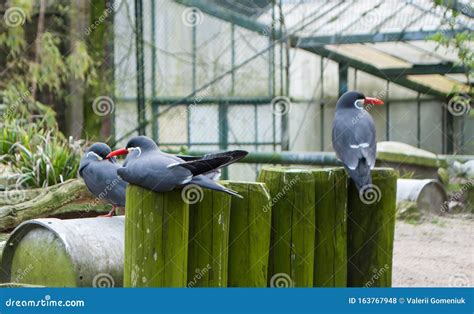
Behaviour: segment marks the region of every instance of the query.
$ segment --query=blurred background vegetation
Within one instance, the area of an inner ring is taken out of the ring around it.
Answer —
[[[113,88],[112,69],[106,62],[113,37],[111,31],[113,12],[104,15],[108,1],[49,1],[11,0],[0,2],[0,10],[4,13],[9,9],[18,10],[9,14],[10,21],[2,19],[0,26],[0,92],[2,107],[2,130],[0,136],[0,161],[15,173],[15,184],[19,187],[41,187],[52,185],[77,176],[78,164],[84,139],[89,141],[98,140],[108,141],[111,136],[111,118],[95,115],[90,105],[97,96],[110,94]],[[88,26],[100,17],[102,22],[96,26],[93,31],[88,30]]]
[[[19,9],[18,20],[12,20],[9,24],[3,17],[0,23],[0,102],[2,109],[0,140],[0,162],[16,173],[15,184],[19,187],[44,187],[76,177],[81,150],[88,141],[114,142],[113,114],[102,116],[94,113],[92,103],[97,97],[105,95],[114,97],[114,64],[113,60],[114,34],[113,28],[114,8],[120,6],[121,0],[96,0],[92,1],[76,0],[65,1],[27,0],[0,0],[0,11],[4,17],[8,9]],[[429,38],[442,46],[456,50],[463,66],[471,70],[466,74],[468,81],[474,67],[473,53],[469,46],[473,39],[473,33],[467,31],[448,38],[441,32]],[[457,12],[443,1],[446,12],[453,12],[444,21],[454,27]],[[434,0],[433,5],[441,5],[440,0]]]

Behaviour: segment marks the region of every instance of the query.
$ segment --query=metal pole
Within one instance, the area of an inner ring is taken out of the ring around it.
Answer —
[[[420,96],[420,92],[418,92],[417,97],[417,147],[420,148],[421,146],[421,107]]]
[[[235,93],[235,69],[234,71],[235,63],[235,25],[233,22],[231,25],[231,66],[232,70],[231,75],[231,95],[233,96]]]
[[[339,63],[339,74],[338,72],[339,78],[339,87],[338,89],[339,93],[339,97],[341,97],[348,89],[348,67],[347,63]]]
[[[281,86],[281,95],[289,96],[289,43],[289,37],[285,42],[281,41],[280,58]],[[285,109],[285,113],[281,117],[281,150],[285,151],[289,150],[289,111]],[[282,1],[280,0],[279,4],[280,26],[280,32],[281,34],[285,25],[285,21],[282,8]],[[283,63],[285,60],[285,64]]]
[[[228,146],[228,114],[227,116],[228,108],[228,104],[226,103],[219,103],[218,106],[219,128],[219,146],[220,150],[227,150]],[[228,177],[228,169],[223,167],[222,171],[222,175],[223,179],[227,179]]]
[[[152,83],[152,99],[155,99],[157,95],[156,94],[156,22],[155,18],[156,14],[155,13],[156,9],[155,0],[151,0],[151,9],[150,13],[151,23],[151,32],[152,54],[152,65],[151,67],[152,75],[151,79]],[[152,136],[155,141],[159,142],[159,133],[158,118],[156,118],[159,110],[158,106],[159,105],[152,101],[152,112],[153,116],[152,125]]]
[[[270,96],[275,98],[275,87],[276,83],[275,66],[275,45],[274,41],[275,33],[275,0],[272,0],[272,11],[271,36],[269,39],[269,43],[270,47],[269,51],[271,52],[271,60],[269,61],[271,65],[271,69],[270,71],[271,77]],[[272,114],[272,132],[273,146],[273,150],[276,150],[276,123],[275,114]]]
[[[196,23],[193,23],[192,28],[192,94],[194,98],[196,95],[196,44],[197,28]],[[187,113],[187,145],[188,149],[190,148],[191,144],[191,106],[187,105],[186,109]],[[193,16],[197,16],[197,13],[195,9],[193,9]]]
[[[324,141],[324,112],[324,106],[325,104],[323,98],[324,100],[324,57],[321,56],[320,61],[320,82],[321,86],[320,101],[320,150],[323,151],[325,150]]]
[[[139,135],[146,135],[146,128],[144,124],[146,120],[145,97],[145,90],[144,67],[144,58],[143,35],[143,4],[141,0],[135,0],[135,16],[136,38],[136,52],[137,92],[137,110],[138,124],[139,126],[138,131]]]
[[[390,139],[390,104],[389,93],[390,81],[387,81],[386,86],[386,99],[385,103],[386,109],[386,140],[389,141]]]

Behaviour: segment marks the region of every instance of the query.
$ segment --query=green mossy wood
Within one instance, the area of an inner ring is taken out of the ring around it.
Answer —
[[[266,183],[271,194],[272,210],[272,225],[268,280],[269,286],[279,286],[279,280],[287,276],[291,278],[290,286],[301,287],[313,287],[313,281],[315,230],[315,187],[313,175],[310,171],[285,168],[264,168],[260,173],[258,181]],[[283,285],[288,287],[288,281]]]
[[[373,184],[377,187],[374,194],[366,194],[365,198],[359,194],[353,182],[349,183],[348,198],[348,287],[390,287],[391,285],[394,232],[396,211],[396,198],[397,176],[395,171],[390,168],[377,168],[372,171]]]
[[[229,250],[228,283],[228,287],[267,287],[267,280],[271,224],[271,210],[270,195],[264,183],[244,182],[224,182],[226,186],[236,191],[245,198],[241,199],[232,197],[231,204],[230,233],[229,240]]]
[[[201,200],[195,199],[197,203],[190,205],[189,222],[188,272],[187,287],[227,287],[227,281],[228,250],[229,236],[229,222],[230,216],[231,196],[221,192],[204,189],[196,187],[196,196],[202,196]]]
[[[189,205],[183,201],[180,189],[165,193],[158,193],[133,185],[128,185],[126,199],[125,246],[124,277],[124,287],[186,287],[187,281],[188,232],[189,222]]]
[[[312,171],[315,181],[315,219],[316,231],[315,246],[314,269],[314,280],[313,285],[316,287],[346,287],[347,283],[347,226],[346,222],[347,214],[347,193],[348,181],[346,173],[343,168],[327,168],[323,169],[316,169]]]

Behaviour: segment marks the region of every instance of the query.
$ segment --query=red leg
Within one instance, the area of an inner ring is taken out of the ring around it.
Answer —
[[[115,215],[116,207],[114,204],[113,206],[109,213],[108,214],[97,216],[100,217],[105,217],[109,218],[114,216]]]

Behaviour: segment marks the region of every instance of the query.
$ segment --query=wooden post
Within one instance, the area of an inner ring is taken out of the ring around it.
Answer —
[[[224,182],[226,186],[236,191],[245,198],[242,199],[232,198],[231,203],[230,235],[229,238],[229,259],[228,282],[228,287],[267,287],[267,282],[268,262],[270,243],[271,217],[271,212],[270,195],[264,183],[244,182]]]
[[[396,197],[397,175],[392,168],[375,168],[372,172],[373,189],[363,189],[359,192],[352,181],[349,185],[348,201],[348,287],[391,287],[391,281],[394,232],[396,209]]]
[[[325,168],[323,169],[316,169],[312,171],[315,181],[315,220],[316,230],[315,247],[314,270],[314,280],[313,285],[316,287],[347,287],[347,226],[346,222],[347,214],[347,190],[348,182],[346,173],[343,168]]]
[[[189,205],[183,201],[180,190],[163,193],[158,193],[133,185],[127,187],[126,204],[124,280],[124,287],[185,287],[187,276],[187,260],[189,212]]]
[[[269,286],[274,287],[313,287],[315,228],[315,195],[314,191],[315,187],[313,174],[309,171],[299,169],[279,168],[264,168],[260,173],[258,180],[267,184],[271,195],[272,213],[272,222],[271,243],[269,263]]]
[[[190,212],[188,260],[188,287],[227,287],[227,281],[228,250],[229,234],[229,227],[231,196],[221,192],[204,189],[191,185],[191,189],[194,189],[195,197],[190,201],[195,204],[190,205]]]

